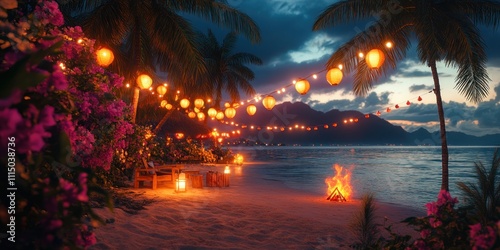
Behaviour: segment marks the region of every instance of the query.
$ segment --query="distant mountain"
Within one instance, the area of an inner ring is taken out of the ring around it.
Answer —
[[[366,117],[363,113],[356,111],[346,111],[332,110],[325,113],[311,108],[306,104],[299,102],[292,103],[286,102],[275,106],[271,111],[261,109],[253,116],[247,115],[244,109],[237,110],[244,113],[236,116],[235,122],[248,127],[240,129],[243,139],[266,144],[284,144],[289,145],[293,144],[310,145],[344,145],[348,144],[367,145],[440,145],[440,139],[439,132],[432,133],[422,128],[410,133],[406,131],[400,126],[396,126],[377,116],[373,115]],[[500,134],[478,137],[458,132],[448,132],[448,145],[500,145]]]

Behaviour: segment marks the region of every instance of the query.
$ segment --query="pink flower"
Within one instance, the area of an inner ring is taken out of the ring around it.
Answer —
[[[426,238],[430,235],[430,230],[426,229],[423,229],[420,233],[421,238],[425,239]]]
[[[89,198],[87,194],[88,190],[87,185],[87,173],[80,173],[78,180],[81,191],[79,192],[77,196],[77,200],[84,202],[88,202]]]
[[[436,202],[430,202],[425,205],[427,208],[427,214],[428,216],[432,215],[436,215],[438,213],[438,209],[439,209],[437,205],[436,206]]]
[[[39,124],[42,124],[45,128],[53,126],[56,124],[54,120],[54,107],[47,105],[48,106],[44,106],[44,107],[40,113],[39,118]]]
[[[438,195],[437,205],[440,206],[445,205],[443,204],[451,203],[452,206],[457,203],[458,203],[458,199],[456,198],[452,198],[450,194],[447,190],[441,190]]]
[[[496,235],[495,231],[492,227],[488,226],[487,225],[484,229],[480,223],[476,223],[478,224],[470,225],[470,230],[469,235],[471,239],[471,244],[474,250],[479,249],[490,249],[495,243],[496,239]]]
[[[442,225],[442,222],[438,219],[434,218],[430,218],[429,221],[430,225],[434,228],[436,228]]]
[[[0,137],[6,137],[13,134],[16,130],[17,125],[24,119],[22,117],[16,109],[2,109],[4,110],[0,110]]]

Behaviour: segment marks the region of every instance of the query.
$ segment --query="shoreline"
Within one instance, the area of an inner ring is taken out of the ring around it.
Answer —
[[[161,186],[156,190],[146,188],[122,190],[132,191],[141,197],[155,201],[131,216],[118,207],[113,214],[105,209],[94,209],[105,220],[115,221],[103,226],[99,226],[96,230],[97,244],[90,249],[268,249],[272,248],[285,249],[303,249],[322,248],[341,249],[346,248],[355,241],[348,228],[354,214],[360,210],[361,201],[355,199],[345,202],[328,202],[325,197],[290,188],[278,181],[266,180],[252,171],[245,171],[244,167],[251,167],[251,164],[244,164],[242,173],[237,175],[233,164],[230,179],[230,186],[226,188],[208,187],[201,189],[190,189],[185,193],[176,193],[170,185]],[[382,224],[387,217],[387,223],[394,223],[394,229],[406,234],[412,231],[397,223],[408,217],[425,215],[423,210],[419,211],[411,208],[376,201],[378,221]],[[200,166],[201,172],[215,169],[211,167]],[[216,166],[217,170],[222,170],[222,166]]]

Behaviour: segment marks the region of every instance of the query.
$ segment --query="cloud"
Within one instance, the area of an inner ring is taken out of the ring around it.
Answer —
[[[430,88],[432,88],[432,86],[428,86],[423,84],[419,84],[419,85],[414,84],[409,87],[409,91],[412,92],[416,92],[422,90],[426,90]]]
[[[316,33],[311,39],[305,42],[303,46],[299,50],[295,51],[291,51],[287,54],[291,57],[292,62],[299,63],[310,61],[318,61],[325,56],[330,56],[334,51],[332,47],[336,40],[334,37],[330,37],[325,33]]]

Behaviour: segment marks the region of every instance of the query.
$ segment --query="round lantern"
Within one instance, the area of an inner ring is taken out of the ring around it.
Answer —
[[[236,114],[236,110],[234,108],[231,107],[227,108],[224,112],[225,116],[230,119],[232,119]]]
[[[166,100],[162,100],[160,104],[161,107],[164,107],[168,104]]]
[[[188,108],[190,104],[189,100],[184,98],[184,100],[183,98],[180,102],[180,106],[183,108]]]
[[[379,69],[382,65],[384,63],[385,57],[384,53],[381,50],[377,49],[372,49],[366,54],[365,58],[367,66],[371,69]]]
[[[167,110],[170,110],[174,107],[170,104],[166,104],[165,107]]]
[[[303,95],[307,93],[310,88],[310,84],[307,80],[303,79],[296,82],[295,87],[295,88],[299,94]]]
[[[204,100],[202,99],[195,99],[194,104],[196,108],[200,109],[202,108],[204,104]]]
[[[188,117],[191,118],[195,118],[196,117],[196,113],[192,111],[191,110],[188,114]]]
[[[114,55],[112,51],[106,48],[102,48],[96,51],[97,57],[97,62],[99,66],[105,67],[109,66],[113,61],[114,59]]]
[[[333,68],[329,70],[328,71],[326,74],[326,78],[329,84],[332,85],[338,85],[341,81],[343,77],[343,75],[342,71],[338,68]]]
[[[210,118],[214,118],[217,114],[217,110],[214,108],[209,108],[207,112],[207,113]]]
[[[232,105],[228,102],[225,102],[224,107],[226,108],[228,108]]]
[[[159,85],[157,88],[157,92],[159,95],[163,95],[167,92],[167,88],[163,85]]]
[[[248,104],[246,111],[247,109],[247,113],[251,116],[255,114],[256,112],[256,106],[254,104],[250,104],[249,106]]]
[[[275,105],[276,101],[274,97],[270,95],[266,96],[262,101],[263,105],[267,110],[271,110]]]
[[[202,112],[198,112],[200,113],[197,113],[198,120],[201,121],[205,120],[205,114]]]
[[[141,89],[147,89],[151,87],[152,83],[152,78],[149,76],[145,74],[142,74],[137,77],[136,81],[138,85]]]
[[[216,117],[217,120],[221,120],[224,119],[224,113],[222,111],[218,111],[220,112],[217,112]]]

